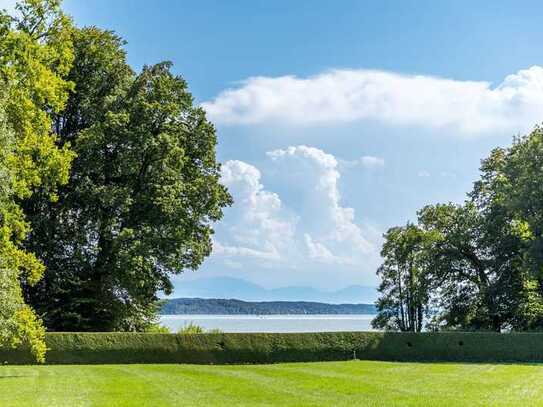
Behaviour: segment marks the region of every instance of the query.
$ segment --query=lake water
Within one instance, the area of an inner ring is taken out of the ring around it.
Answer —
[[[224,332],[323,332],[346,331],[366,331],[371,330],[371,321],[376,315],[267,315],[263,316],[251,315],[162,315],[161,324],[169,328],[174,332],[191,323],[198,325],[206,329],[219,329]]]

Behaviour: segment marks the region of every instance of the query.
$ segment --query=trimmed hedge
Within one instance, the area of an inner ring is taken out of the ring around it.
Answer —
[[[202,334],[190,335],[147,333],[48,333],[46,339],[48,350],[46,357],[48,364],[101,364],[146,363],[231,364],[347,360],[354,359],[404,361],[514,362],[543,362],[543,334],[533,333],[500,334],[494,333],[432,333],[328,332],[324,333],[254,333]],[[26,349],[0,349],[0,362],[11,364],[29,364],[34,362]]]

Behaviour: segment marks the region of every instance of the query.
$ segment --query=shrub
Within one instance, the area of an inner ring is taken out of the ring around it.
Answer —
[[[149,333],[48,333],[45,338],[49,350],[46,356],[46,363],[53,364],[189,363],[203,364],[258,363],[346,360],[356,359],[369,360],[485,362],[543,362],[543,335],[536,333],[514,333],[508,334],[486,333],[419,333],[353,332],[331,333],[284,333],[280,334],[266,333],[228,333],[196,335]],[[7,349],[0,349],[0,361],[15,364],[30,364],[35,360],[27,349]]]
[[[171,331],[169,328],[158,323],[154,323],[150,325],[145,329],[146,334],[147,333],[171,333]]]
[[[205,332],[203,328],[202,327],[191,322],[178,330],[179,335],[180,334],[201,334]]]

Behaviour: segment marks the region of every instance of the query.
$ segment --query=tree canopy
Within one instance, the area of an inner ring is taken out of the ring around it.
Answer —
[[[62,14],[57,0],[28,0],[17,5],[20,17],[16,19],[0,11],[0,243],[0,345],[14,346],[24,342],[29,346],[38,360],[43,361],[45,350],[43,325],[28,305],[24,303],[20,283],[35,285],[43,275],[44,266],[30,251],[25,251],[21,244],[29,231],[29,225],[21,208],[21,200],[31,197],[36,188],[41,188],[48,200],[56,199],[57,186],[67,182],[69,167],[74,155],[68,149],[57,146],[56,137],[52,134],[50,114],[63,109],[71,84],[63,78],[69,68],[73,57],[70,37],[71,21]]]
[[[382,281],[379,289],[381,296],[377,302],[378,315],[371,324],[376,328],[395,330],[419,332],[422,330],[424,319],[429,313],[429,291],[429,272],[424,248],[430,241],[430,235],[417,226],[409,223],[405,226],[391,228],[385,235],[385,242],[381,252],[384,262],[377,272]]]
[[[203,110],[194,105],[185,81],[171,72],[171,64],[167,62],[145,67],[136,75],[126,62],[123,41],[113,33],[92,27],[73,30],[74,63],[66,78],[75,85],[64,110],[53,115],[54,127],[60,145],[70,145],[76,154],[68,184],[58,190],[58,200],[51,202],[43,189],[24,202],[25,212],[34,227],[26,242],[28,249],[34,251],[47,266],[45,278],[34,287],[26,288],[27,298],[43,317],[47,326],[54,330],[139,330],[149,324],[155,316],[158,291],[171,292],[170,276],[188,269],[196,269],[211,252],[212,224],[222,218],[222,208],[231,203],[231,196],[219,182],[220,168],[215,156],[216,135]]]
[[[0,346],[28,345],[38,360],[43,361],[45,352],[44,336],[45,326],[53,330],[143,330],[156,319],[159,291],[168,293],[172,291],[171,275],[197,269],[212,250],[213,224],[221,219],[223,208],[231,204],[232,198],[220,181],[220,168],[215,152],[217,142],[215,130],[202,109],[195,105],[185,81],[173,72],[169,61],[147,66],[136,74],[127,63],[123,40],[113,32],[94,27],[76,28],[60,9],[60,0],[26,0],[18,4],[16,18],[0,11]]]
[[[512,147],[495,149],[482,163],[480,177],[464,204],[442,204],[426,206],[418,214],[417,227],[423,231],[429,239],[425,245],[403,246],[402,257],[385,249],[397,245],[395,231],[403,231],[413,227],[393,228],[385,236],[384,255],[385,261],[378,273],[382,278],[380,305],[380,313],[375,321],[375,325],[408,331],[410,326],[396,323],[397,313],[391,311],[404,299],[399,290],[404,279],[395,278],[382,270],[388,270],[391,259],[425,258],[427,284],[423,285],[426,294],[420,297],[431,310],[427,326],[433,329],[487,330],[500,331],[504,329],[519,330],[543,330],[543,237],[543,195],[541,185],[543,162],[543,132],[537,128],[525,137],[515,139]]]

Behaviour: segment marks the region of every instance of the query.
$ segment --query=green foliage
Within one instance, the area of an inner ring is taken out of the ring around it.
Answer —
[[[70,144],[77,154],[68,185],[58,191],[58,202],[49,203],[46,191],[41,190],[25,202],[25,213],[35,226],[26,246],[37,254],[48,266],[44,280],[35,287],[28,287],[25,294],[50,329],[64,331],[87,331],[144,330],[156,315],[157,291],[168,293],[172,290],[170,275],[197,268],[211,251],[212,224],[222,218],[222,208],[231,203],[231,196],[219,182],[220,168],[215,156],[216,136],[202,109],[194,105],[185,80],[171,73],[171,64],[165,63],[144,67],[141,73],[135,75],[126,62],[123,41],[113,33],[94,28],[73,31],[74,64],[67,77],[75,86],[63,111],[54,116],[54,127],[61,145]]]
[[[49,349],[47,363],[52,364],[184,363],[207,364],[299,362],[311,361],[352,360],[356,352],[356,359],[367,360],[498,362],[543,362],[543,342],[539,333],[514,333],[510,334],[445,332],[439,333],[349,332],[329,333],[263,333],[237,334],[231,333],[194,335],[150,333],[46,333],[46,342]],[[12,364],[26,364],[34,362],[27,350],[20,348],[15,350],[6,349],[0,352],[0,360]]]
[[[177,334],[190,334],[188,335],[197,334],[219,334],[223,333],[221,329],[215,328],[207,330],[206,330],[202,327],[192,322],[190,322],[178,330]]]
[[[158,323],[153,323],[146,327],[144,331],[144,332],[149,333],[171,333],[171,331],[169,328]]]
[[[20,282],[32,286],[43,276],[44,266],[31,252],[22,249],[21,244],[31,229],[20,207],[20,199],[30,197],[36,187],[41,187],[48,201],[56,199],[57,184],[67,182],[69,167],[74,155],[66,148],[58,148],[55,137],[50,133],[51,123],[48,113],[63,109],[71,84],[62,77],[68,70],[72,60],[71,44],[69,40],[70,22],[59,9],[59,2],[54,0],[28,0],[17,5],[20,17],[14,19],[0,11],[0,243],[0,346],[17,346],[23,343],[29,346],[37,361],[43,361],[45,356],[44,327],[29,306],[24,303]]]
[[[468,200],[463,205],[443,204],[424,207],[419,213],[417,226],[431,237],[430,243],[422,246],[407,247],[408,256],[425,259],[427,285],[431,307],[435,312],[432,329],[483,330],[543,330],[543,189],[539,187],[543,178],[543,129],[537,128],[525,137],[515,139],[512,147],[495,149],[482,163],[480,179],[476,182]],[[385,263],[380,270],[383,290],[380,302],[382,311],[373,325],[403,329],[397,324],[386,324],[394,317],[386,313],[398,306],[399,293],[403,279],[393,279],[394,274],[384,272],[389,269],[390,253],[384,250]],[[395,244],[394,235],[387,234],[385,248]]]
[[[383,265],[376,271],[381,280],[379,291],[381,296],[377,302],[378,315],[372,322],[373,328],[419,332],[423,329],[423,320],[429,316],[430,272],[426,255],[426,249],[433,241],[433,234],[425,231],[414,225],[408,224],[404,227],[397,227],[389,229],[385,236],[385,241],[381,254],[384,259]]]
[[[519,303],[518,316],[515,325],[522,329],[543,329],[543,210],[541,182],[543,171],[543,129],[537,126],[529,135],[515,139],[512,146],[506,149],[495,149],[488,158],[483,161],[481,170],[482,174],[481,178],[475,185],[472,197],[485,211],[488,217],[503,218],[509,222],[511,231],[521,243],[518,268],[523,273],[521,282],[523,290]]]
[[[427,251],[433,276],[435,290],[438,294],[436,308],[443,310],[438,316],[438,323],[447,329],[480,330],[490,330],[497,331],[514,326],[515,318],[517,314],[519,297],[522,290],[522,274],[519,268],[519,240],[511,231],[510,223],[502,217],[495,216],[489,217],[472,202],[467,201],[463,206],[450,204],[425,207],[419,214],[419,222],[425,230],[433,231],[437,240]]]
[[[179,335],[180,334],[201,334],[205,332],[205,330],[200,326],[191,322],[190,322],[178,330]]]

